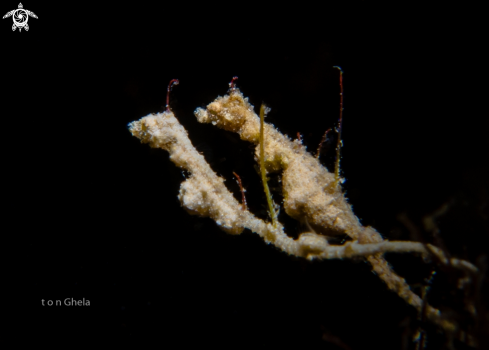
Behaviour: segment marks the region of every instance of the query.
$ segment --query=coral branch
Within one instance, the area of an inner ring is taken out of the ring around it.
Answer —
[[[191,142],[186,131],[169,109],[163,113],[149,115],[129,125],[131,133],[152,147],[165,149],[169,152],[171,160],[178,166],[188,171],[190,175],[181,185],[178,197],[183,207],[192,214],[211,218],[224,230],[232,234],[239,234],[246,228],[256,233],[268,243],[291,255],[308,259],[327,259],[365,257],[371,263],[373,271],[386,283],[387,287],[448,332],[456,331],[456,324],[442,316],[438,310],[426,304],[419,296],[412,292],[405,280],[396,274],[383,257],[383,253],[417,253],[426,258],[434,257],[435,261],[458,268],[469,274],[477,272],[477,268],[469,262],[449,257],[440,249],[431,245],[415,242],[390,242],[385,240],[372,227],[363,227],[355,215],[337,183],[339,170],[335,168],[335,174],[330,173],[319,162],[317,158],[308,153],[299,140],[292,141],[263,120],[266,113],[264,104],[260,109],[260,118],[253,111],[253,107],[235,86],[233,77],[230,95],[218,98],[204,109],[199,108],[194,112],[199,122],[211,123],[223,129],[238,133],[242,139],[254,143],[256,158],[260,165],[260,171],[273,223],[266,223],[248,211],[240,178],[236,174],[243,198],[242,204],[238,202],[224,184],[224,179],[217,176]],[[285,234],[283,226],[277,219],[266,178],[267,172],[282,172],[285,211],[290,217],[310,223],[316,232],[304,232],[295,240]],[[352,240],[342,245],[331,245],[326,237],[336,234],[347,234]],[[339,128],[341,132],[341,115]],[[171,89],[172,81],[167,91]]]

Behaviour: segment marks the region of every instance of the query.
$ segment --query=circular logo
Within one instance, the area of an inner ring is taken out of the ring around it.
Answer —
[[[25,26],[28,20],[28,15],[26,11],[22,9],[17,9],[13,14],[13,20],[16,26],[20,27]]]

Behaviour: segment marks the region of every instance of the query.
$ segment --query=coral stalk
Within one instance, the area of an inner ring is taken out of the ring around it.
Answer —
[[[253,107],[235,86],[233,81],[229,95],[218,98],[204,109],[199,108],[194,112],[199,122],[210,123],[226,130],[238,133],[242,139],[254,143],[256,158],[260,164],[261,174],[273,223],[267,223],[256,217],[242,204],[238,202],[224,184],[224,179],[218,176],[192,144],[186,131],[170,110],[157,114],[152,114],[128,125],[132,134],[152,147],[165,149],[169,152],[171,161],[181,168],[187,170],[190,175],[181,185],[178,197],[182,205],[189,213],[212,218],[220,228],[231,234],[239,234],[246,228],[256,233],[268,243],[291,255],[308,259],[326,259],[364,257],[371,263],[373,271],[385,282],[388,287],[420,312],[425,312],[428,319],[450,332],[456,331],[456,324],[442,316],[439,310],[425,304],[419,296],[412,292],[405,280],[396,274],[383,257],[383,253],[417,253],[427,258],[434,257],[443,264],[449,264],[470,274],[476,272],[477,268],[469,262],[448,257],[437,247],[416,242],[391,242],[384,240],[376,230],[370,227],[363,227],[355,215],[337,183],[337,176],[322,166],[316,157],[309,154],[299,140],[292,141],[270,125],[264,122],[265,106],[260,107],[260,118],[253,112]],[[295,240],[285,234],[283,226],[277,219],[266,180],[266,171],[282,173],[285,212],[297,220],[306,220],[315,232],[304,232]],[[351,240],[342,245],[331,245],[328,241],[328,235],[347,234]]]

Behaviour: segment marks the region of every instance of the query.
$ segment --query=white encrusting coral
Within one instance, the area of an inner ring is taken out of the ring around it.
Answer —
[[[366,257],[379,277],[384,280],[388,287],[421,312],[423,308],[422,299],[410,289],[408,284],[392,270],[382,254],[386,252],[415,252],[427,257],[435,256],[441,262],[464,270],[469,274],[478,270],[471,263],[462,260],[446,258],[441,250],[433,246],[415,242],[389,242],[383,239],[375,229],[361,225],[343,194],[341,187],[335,181],[335,176],[322,166],[316,158],[309,154],[299,141],[292,141],[270,125],[264,124],[264,162],[268,172],[282,172],[284,208],[288,215],[299,220],[305,220],[315,232],[304,232],[295,240],[286,235],[281,224],[272,225],[256,217],[238,202],[224,184],[224,179],[216,175],[202,156],[193,146],[186,131],[170,110],[163,113],[149,115],[129,125],[131,133],[152,147],[165,149],[169,152],[171,160],[178,166],[188,171],[190,175],[181,185],[178,197],[183,207],[191,213],[211,218],[225,231],[232,234],[239,234],[246,228],[260,235],[266,242],[291,255],[311,259],[351,258],[358,256]],[[199,108],[194,112],[199,122],[210,123],[226,130],[238,133],[242,139],[256,144],[256,159],[260,160],[260,118],[254,113],[253,108],[237,88],[232,88],[229,95],[218,98],[204,109]],[[442,316],[438,310],[428,305],[425,310],[427,317],[447,331],[455,331],[456,324]],[[327,236],[346,233],[352,240],[342,245],[329,245]]]

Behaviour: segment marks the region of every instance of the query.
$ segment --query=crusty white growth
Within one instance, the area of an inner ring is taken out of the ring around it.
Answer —
[[[334,186],[334,175],[330,173],[297,141],[292,141],[271,126],[265,123],[264,132],[265,164],[268,171],[282,171],[285,212],[295,219],[305,219],[315,232],[302,233],[296,241],[286,235],[281,224],[277,223],[276,227],[257,218],[240,204],[224,185],[224,179],[216,175],[199,152],[193,147],[186,131],[171,111],[158,114],[151,114],[129,125],[131,133],[152,147],[166,149],[174,163],[189,172],[189,178],[182,183],[178,197],[183,207],[191,213],[211,218],[224,230],[232,234],[239,234],[246,228],[258,234],[268,243],[291,255],[311,259],[351,258],[357,256],[366,256],[378,276],[385,281],[388,287],[420,311],[423,307],[421,298],[411,291],[404,279],[395,274],[382,256],[384,252],[416,252],[428,257],[435,256],[442,262],[472,273],[478,270],[468,262],[456,259],[447,259],[441,250],[433,246],[415,242],[387,242],[372,227],[363,227],[353,212],[339,186]],[[233,89],[230,95],[218,98],[204,109],[196,109],[195,114],[200,122],[211,123],[221,128],[238,133],[243,140],[259,144],[260,121],[253,108],[237,89]],[[430,306],[426,306],[426,316],[449,332],[455,330],[455,324],[440,316],[439,311]],[[346,234],[353,239],[341,246],[328,244],[327,235]],[[255,155],[259,159],[259,145]]]
[[[282,177],[284,197],[284,207],[287,214],[296,219],[306,219],[317,230],[328,235],[345,233],[357,240],[357,233],[361,231],[361,225],[343,195],[339,186],[334,189],[334,175],[321,165],[317,159],[307,152],[305,148],[297,141],[293,142],[270,125],[265,123],[265,164],[268,171],[283,171]],[[232,93],[224,97],[218,97],[215,101],[208,105],[206,110],[199,108],[194,112],[199,122],[211,123],[226,130],[236,132],[240,135],[241,139],[258,144],[260,123],[259,117],[253,112],[253,108],[236,88]],[[256,150],[256,157],[259,158],[259,146]]]
[[[182,183],[178,197],[182,204],[190,213],[211,217],[221,228],[230,233],[235,234],[241,233],[243,229],[242,220],[242,212],[234,209],[240,206],[237,201],[224,185],[224,179],[217,176],[208,165],[202,155],[193,147],[186,131],[174,116],[172,112],[165,112],[161,114],[151,115],[130,124],[130,131],[144,143],[149,143],[151,147],[166,149],[170,154],[170,159],[178,166],[189,171],[191,175],[186,181]]]

